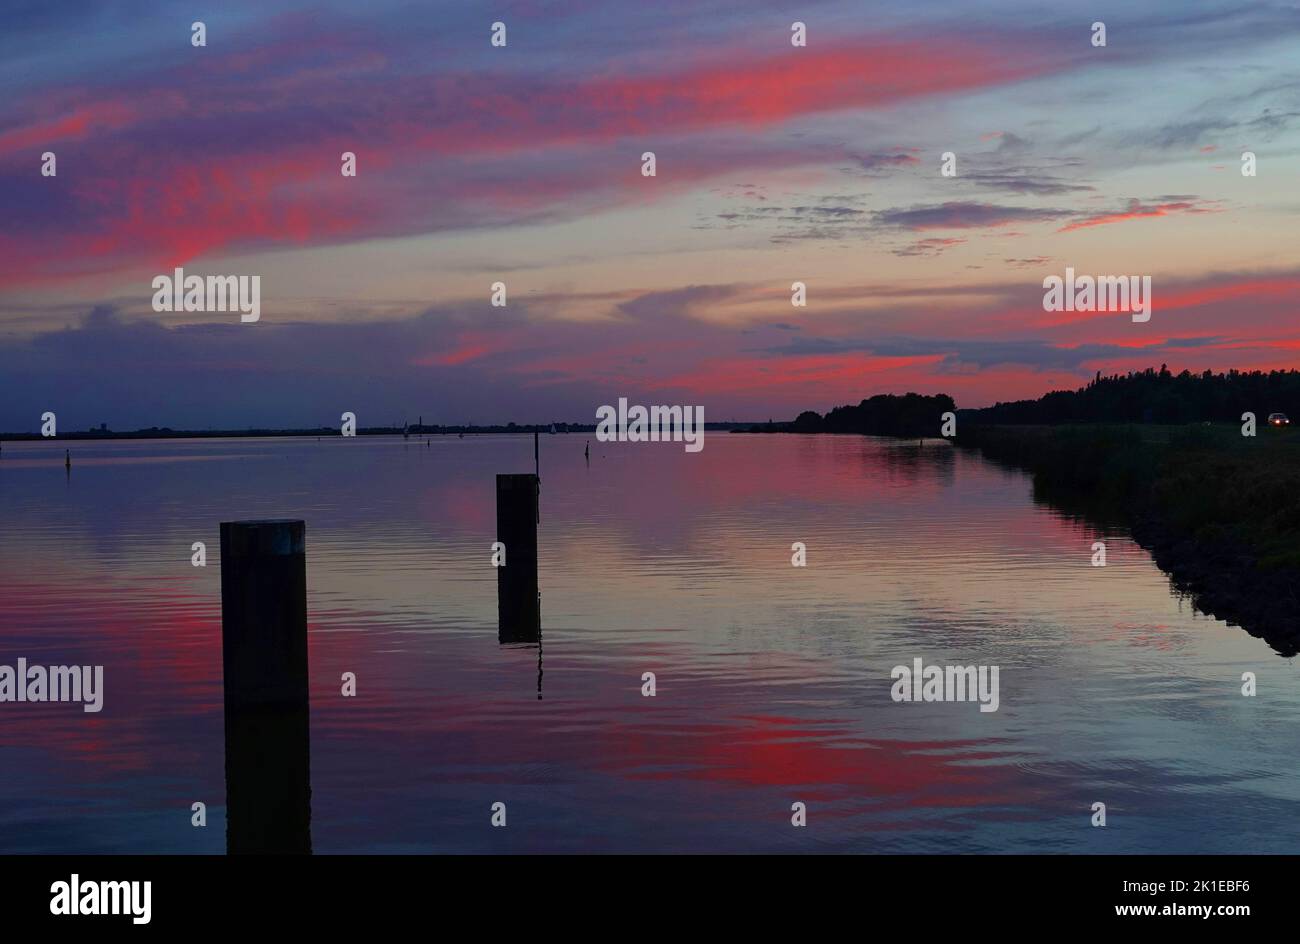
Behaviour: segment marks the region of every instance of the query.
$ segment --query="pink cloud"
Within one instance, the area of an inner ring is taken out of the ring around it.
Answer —
[[[1212,204],[1191,200],[1184,200],[1152,204],[1145,204],[1135,198],[1129,201],[1125,210],[1118,212],[1096,214],[1059,228],[1056,232],[1068,232],[1086,228],[1140,219],[1164,217],[1179,213],[1196,214],[1221,212],[1220,208]]]

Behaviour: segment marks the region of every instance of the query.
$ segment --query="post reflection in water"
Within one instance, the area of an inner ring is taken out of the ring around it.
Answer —
[[[221,578],[228,854],[307,854],[311,853],[310,823],[310,764],[306,581],[304,522],[295,520],[262,520],[221,523]]]
[[[310,722],[306,702],[299,705],[271,706],[258,709],[226,709],[227,854],[311,854]]]
[[[1300,813],[1300,699],[1292,664],[1245,631],[1194,611],[1122,528],[1037,501],[1032,479],[943,442],[741,434],[711,436],[700,454],[642,444],[605,444],[588,459],[582,438],[548,456],[546,533],[498,531],[497,472],[533,464],[531,436],[436,438],[430,455],[403,452],[401,437],[368,437],[344,447],[311,439],[107,442],[79,448],[78,476],[63,486],[64,443],[5,443],[0,507],[0,636],[14,657],[105,665],[105,711],[94,715],[38,703],[5,713],[0,782],[0,852],[208,853],[266,848],[307,852],[934,852],[1202,853],[1294,850]],[[238,559],[222,547],[221,566],[191,566],[186,550],[220,521],[279,514],[309,502],[314,554],[302,585],[292,556],[278,579],[260,557],[246,566],[271,588],[295,581],[288,642],[310,644],[310,733],[305,710],[222,712],[232,685],[255,690],[278,657],[306,687],[306,658],[263,648],[277,606],[240,626],[223,619],[243,598],[220,593]],[[895,704],[890,669],[920,656],[932,664],[1001,666],[1001,707],[987,714],[965,704]],[[517,801],[529,828],[489,831],[480,812],[484,797]],[[1124,829],[1092,829],[1088,809],[1094,799],[1124,813]],[[545,570],[549,665],[544,665],[538,575]],[[809,801],[810,830],[788,827],[794,798]],[[495,536],[508,546],[507,567],[490,568],[485,550]],[[191,828],[187,810],[205,800],[215,829]],[[524,480],[522,520],[535,522],[536,485]],[[657,698],[642,698],[636,679],[659,670]],[[339,697],[342,672],[362,680],[359,698]],[[1256,674],[1261,698],[1242,698],[1241,674]],[[1096,540],[1107,542],[1107,567],[1088,566]],[[807,543],[807,567],[791,566],[793,541]]]

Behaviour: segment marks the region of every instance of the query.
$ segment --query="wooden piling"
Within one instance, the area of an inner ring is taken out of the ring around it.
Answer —
[[[300,520],[259,520],[221,523],[221,593],[227,801],[227,853],[310,853],[309,716],[306,599],[305,524]]]
[[[497,538],[506,548],[505,566],[497,568],[498,588],[499,642],[537,642],[540,629],[540,608],[538,594],[538,573],[537,528],[539,480],[537,474],[498,474],[496,478],[497,494]]]

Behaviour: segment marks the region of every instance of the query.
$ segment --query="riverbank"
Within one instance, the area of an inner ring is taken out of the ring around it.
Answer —
[[[1255,437],[1243,437],[1238,425],[1145,426],[1133,425],[985,426],[967,423],[956,438],[959,446],[978,450],[991,461],[1033,474],[1035,499],[1097,524],[1123,523],[1197,608],[1266,640],[1279,653],[1290,656],[1300,652],[1300,431],[1261,428]]]

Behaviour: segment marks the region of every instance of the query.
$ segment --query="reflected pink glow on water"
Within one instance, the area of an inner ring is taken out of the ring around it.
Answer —
[[[582,435],[542,437],[542,650],[534,646],[500,646],[496,638],[493,474],[531,469],[532,437],[413,440],[282,440],[79,443],[71,475],[49,464],[59,443],[7,443],[0,464],[0,663],[104,664],[105,711],[89,716],[73,705],[0,705],[0,846],[9,851],[220,851],[224,848],[218,521],[294,514],[307,520],[311,679],[313,847],[318,851],[800,851],[1252,851],[1294,848],[1295,835],[1274,825],[1295,820],[1300,793],[1291,759],[1300,743],[1294,667],[1243,632],[1188,610],[1139,547],[1032,503],[1029,482],[937,441],[902,443],[845,437],[731,436],[711,432],[698,456],[669,446],[595,444],[585,464]],[[894,704],[889,669],[913,660],[1001,666],[1001,710],[985,715],[973,704]],[[1102,799],[1125,830],[1090,829],[1090,803]],[[1236,679],[1253,670],[1273,697],[1242,700]],[[510,828],[492,831],[486,811],[496,799],[510,803]],[[210,827],[191,829],[188,809],[196,799],[209,803]],[[1109,567],[1089,567],[1090,543],[1107,540]],[[808,803],[809,827],[790,827],[790,803]],[[791,542],[807,543],[809,567],[790,567]],[[191,542],[206,541],[209,567],[190,566]],[[357,674],[358,698],[340,696],[341,673]],[[641,697],[642,672],[656,672],[657,696]]]

